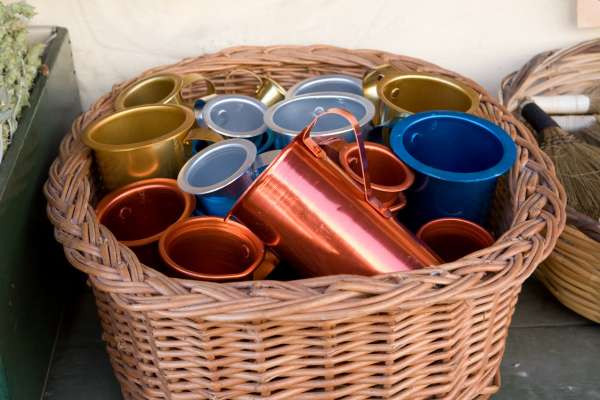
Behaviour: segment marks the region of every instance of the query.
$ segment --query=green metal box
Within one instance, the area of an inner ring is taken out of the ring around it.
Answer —
[[[61,248],[54,239],[52,227],[46,216],[42,187],[47,177],[50,164],[57,154],[60,141],[81,109],[68,32],[63,28],[46,28],[46,34],[50,40],[44,54],[42,62],[48,67],[48,74],[39,74],[34,83],[29,107],[24,109],[12,142],[0,166],[0,400],[38,400],[41,396],[65,296],[70,289],[78,286],[69,270]]]

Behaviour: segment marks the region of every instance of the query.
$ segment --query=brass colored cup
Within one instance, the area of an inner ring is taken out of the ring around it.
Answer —
[[[480,101],[478,93],[463,83],[450,78],[428,73],[404,72],[390,65],[382,65],[367,73],[363,79],[365,97],[373,101],[376,107],[376,115],[373,121],[375,126],[385,125],[397,118],[402,118],[417,112],[440,110],[457,111],[469,113],[473,113],[477,110]]]
[[[284,99],[287,91],[274,80],[268,77],[260,76],[261,81],[256,90],[256,98],[263,103],[268,107],[270,107],[275,104]]]
[[[107,227],[121,243],[131,248],[136,254],[141,262],[149,266],[160,269],[162,262],[158,250],[158,243],[159,239],[169,226],[190,216],[195,207],[195,197],[180,190],[175,179],[154,178],[133,183],[125,186],[106,195],[97,205],[96,212],[99,222]]]
[[[199,99],[184,100],[181,94],[182,89],[197,81],[204,80],[207,86],[207,92],[200,98],[206,100],[215,95],[215,88],[212,82],[202,75],[193,73],[192,74],[180,75],[169,73],[164,73],[151,76],[132,83],[122,90],[116,99],[114,107],[118,111],[128,108],[137,106],[155,104],[177,104],[187,106],[192,109],[194,102]]]
[[[240,74],[247,74],[255,78],[259,82],[256,87],[254,97],[267,106],[267,108],[270,107],[284,99],[286,95],[286,90],[281,85],[271,78],[266,76],[257,74],[249,70],[241,68],[236,68],[229,72],[227,78],[233,75]]]
[[[254,280],[264,279],[274,268],[278,261],[277,257],[272,253],[266,250],[262,241],[244,225],[234,221],[216,217],[196,217],[182,221],[170,227],[161,238],[159,244],[159,252],[166,265],[178,276],[191,279],[210,281],[225,281]]]
[[[93,123],[86,128],[82,136],[83,142],[94,150],[95,159],[106,190],[111,191],[132,182],[155,177],[176,178],[179,171],[191,153],[191,145],[188,140],[200,136],[192,128],[195,123],[194,113],[191,109],[178,105],[149,105],[126,109],[103,118]]]

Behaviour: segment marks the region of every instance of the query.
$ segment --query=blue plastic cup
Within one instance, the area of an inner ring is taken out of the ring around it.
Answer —
[[[435,219],[449,217],[463,218],[481,225],[487,221],[491,201],[494,194],[497,178],[509,170],[516,160],[516,146],[508,134],[498,126],[488,121],[466,113],[447,111],[433,111],[414,114],[399,121],[393,126],[390,139],[390,145],[394,153],[411,168],[415,171],[415,181],[411,189],[407,191],[407,206],[399,216],[403,222],[413,229],[417,229],[424,224]]]

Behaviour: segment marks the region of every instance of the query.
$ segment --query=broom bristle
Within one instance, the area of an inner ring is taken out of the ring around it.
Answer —
[[[542,148],[551,158],[555,165],[558,176],[566,190],[569,204],[579,211],[596,219],[600,218],[600,148],[586,143],[572,135],[557,127],[544,129],[544,143]]]
[[[581,138],[585,142],[595,146],[600,146],[600,124],[598,121],[598,116],[596,116],[596,123],[588,127],[583,128],[576,131],[574,133],[575,136]]]

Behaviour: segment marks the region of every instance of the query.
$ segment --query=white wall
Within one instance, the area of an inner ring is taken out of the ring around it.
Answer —
[[[181,58],[218,50],[225,47],[243,44],[269,45],[274,44],[302,44],[325,43],[354,48],[375,48],[426,59],[475,79],[494,94],[502,77],[519,67],[537,52],[567,45],[600,35],[600,29],[576,29],[575,0],[299,0],[80,0],[29,0],[39,11],[33,23],[65,26],[70,30],[84,107],[109,89],[113,83],[129,78],[152,66],[174,62]]]

